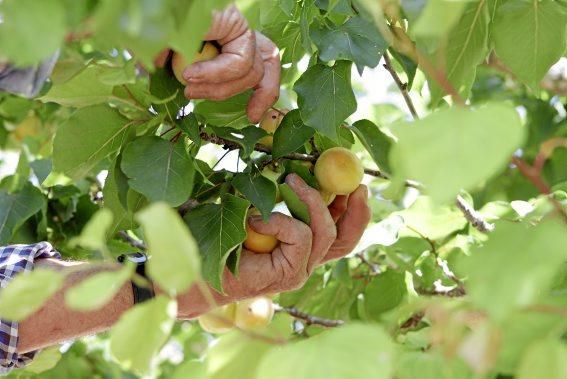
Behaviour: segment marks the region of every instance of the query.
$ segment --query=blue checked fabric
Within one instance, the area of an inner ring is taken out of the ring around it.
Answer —
[[[0,291],[8,286],[9,282],[20,273],[33,270],[34,260],[44,258],[60,258],[60,254],[53,249],[52,245],[47,242],[39,242],[41,243],[26,245],[13,245],[4,247],[0,247]],[[29,363],[33,359],[35,352],[28,353],[19,355],[16,351],[18,339],[18,323],[0,320],[0,375],[5,375],[13,369],[22,367]]]

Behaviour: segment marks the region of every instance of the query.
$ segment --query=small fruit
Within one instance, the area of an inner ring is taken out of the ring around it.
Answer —
[[[333,202],[336,197],[336,195],[337,194],[324,191],[321,191],[319,192],[322,198],[324,203],[328,206]]]
[[[235,315],[235,323],[239,328],[247,330],[259,328],[267,326],[273,318],[275,310],[272,300],[268,297],[259,297],[253,299],[245,300],[237,303]]]
[[[225,333],[233,329],[235,324],[236,305],[232,303],[217,308],[203,315],[198,318],[199,323],[202,329],[210,333]]]
[[[246,224],[246,230],[247,236],[244,242],[244,247],[249,250],[255,253],[262,254],[266,254],[270,253],[275,249],[279,242],[275,236],[261,234],[257,232],[251,228],[248,222]],[[261,213],[256,209],[252,208],[249,212],[249,216],[258,215]]]
[[[220,53],[217,47],[213,44],[207,41],[200,52],[196,53],[192,61],[189,61],[183,56],[179,53],[174,53],[172,60],[172,66],[173,72],[177,80],[182,84],[187,85],[186,81],[183,77],[183,73],[186,67],[193,63],[210,60],[218,56]]]
[[[279,126],[284,116],[282,113],[287,113],[285,110],[280,112],[272,109],[267,111],[260,123],[260,128],[271,134],[261,138],[258,142],[261,144],[271,148],[273,144],[273,134]]]
[[[360,184],[364,175],[364,169],[358,157],[348,149],[341,147],[336,147],[324,151],[320,156],[315,164],[314,173],[322,190],[329,193],[333,193],[339,195],[346,195],[352,193]]]

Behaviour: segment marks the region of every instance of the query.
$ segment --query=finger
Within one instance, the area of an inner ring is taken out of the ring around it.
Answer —
[[[331,247],[327,255],[324,259],[324,262],[342,257],[346,255],[352,251],[362,236],[371,218],[371,211],[368,205],[368,190],[365,185],[361,185],[349,196],[347,209],[337,224],[337,238],[335,242]]]
[[[262,78],[264,74],[264,69],[262,60],[259,54],[256,54],[255,63],[251,71],[243,77],[233,81],[220,84],[208,83],[201,83],[195,84],[191,83],[186,87],[184,92],[186,97],[190,99],[199,99],[222,100],[226,99],[243,92],[248,89],[255,87]]]
[[[237,38],[248,30],[249,27],[246,18],[243,16],[235,5],[232,5],[221,11],[213,11],[213,15],[210,29],[205,36],[204,40],[213,41],[217,41],[222,45],[223,45]]]
[[[294,191],[303,202],[307,205],[311,219],[310,226],[313,235],[312,250],[308,265],[308,272],[311,272],[323,258],[327,254],[328,250],[334,241],[337,233],[336,227],[330,214],[318,191],[307,185],[297,174],[291,174],[286,177],[286,182]]]
[[[328,208],[332,218],[335,223],[336,223],[345,212],[347,210],[348,196],[349,195],[337,195],[333,201]]]
[[[278,100],[280,92],[280,84],[281,68],[279,52],[276,46],[268,39],[259,33],[257,35],[259,47],[262,53],[264,64],[264,69],[265,73],[263,78],[257,87],[249,102],[247,109],[248,118],[253,123],[259,122],[265,112]]]
[[[244,34],[223,46],[220,55],[211,60],[194,63],[187,67],[182,75],[188,83],[221,83],[235,80],[244,76],[252,69],[256,50],[256,38],[253,31],[247,30]]]

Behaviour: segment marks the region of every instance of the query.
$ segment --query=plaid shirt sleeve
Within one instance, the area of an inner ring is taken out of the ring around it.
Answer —
[[[52,245],[47,242],[39,242],[41,243],[26,245],[13,245],[4,247],[0,247],[0,291],[8,286],[9,282],[19,273],[33,270],[34,260],[42,258],[60,258],[60,254],[53,249]],[[22,367],[31,362],[36,352],[32,352],[19,355],[16,350],[18,339],[18,323],[0,320],[0,375],[5,375],[13,369]]]

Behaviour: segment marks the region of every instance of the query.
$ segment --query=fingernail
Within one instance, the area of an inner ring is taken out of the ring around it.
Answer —
[[[262,216],[258,215],[256,215],[248,217],[248,221],[253,224],[262,221]]]

